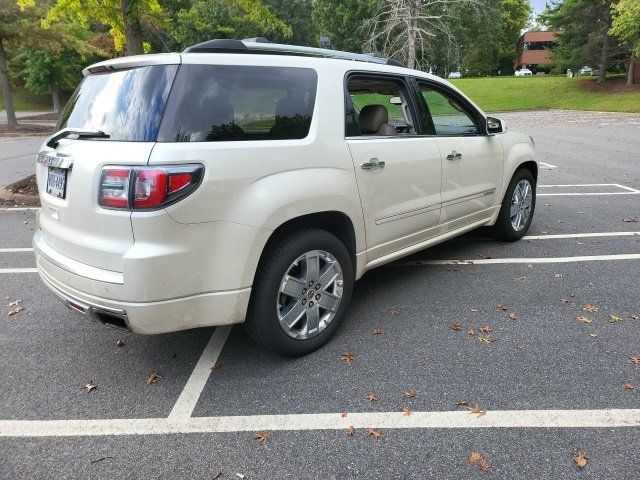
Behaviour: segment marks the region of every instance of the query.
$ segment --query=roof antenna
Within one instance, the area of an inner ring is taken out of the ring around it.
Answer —
[[[149,22],[149,23],[152,27],[154,31],[164,47],[164,48],[168,54],[169,53],[171,52],[167,45],[160,34],[158,30],[152,21]]]

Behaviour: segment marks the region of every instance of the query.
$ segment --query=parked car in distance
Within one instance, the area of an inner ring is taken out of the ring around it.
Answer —
[[[142,334],[155,334],[199,327],[243,323],[254,340],[283,355],[299,357],[327,343],[347,315],[354,282],[371,269],[485,225],[501,240],[516,241],[526,234],[534,214],[538,171],[532,138],[507,130],[503,120],[486,116],[476,104],[445,80],[375,56],[253,41],[215,40],[189,47],[185,52],[116,58],[89,66],[83,72],[84,78],[61,115],[57,132],[44,143],[37,156],[37,180],[42,207],[33,241],[38,270],[44,283],[69,307],[100,323]]]
[[[532,74],[533,74],[531,70],[527,68],[522,68],[520,69],[515,71],[515,76],[532,76]]]
[[[590,75],[588,76],[590,76],[594,74],[594,70],[590,67],[585,65],[579,71],[580,76]]]
[[[451,79],[458,79],[462,77],[462,73],[458,71],[454,71],[456,72],[451,72],[448,74],[448,78]]]

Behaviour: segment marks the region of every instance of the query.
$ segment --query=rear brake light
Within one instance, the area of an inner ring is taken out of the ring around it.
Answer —
[[[152,167],[104,167],[102,171],[98,201],[99,205],[108,208],[139,210],[162,208],[185,197],[194,191],[201,182],[204,170],[203,165],[193,164],[184,165]]]

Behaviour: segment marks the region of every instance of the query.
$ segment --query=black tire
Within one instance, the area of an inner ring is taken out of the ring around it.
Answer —
[[[353,289],[354,273],[352,258],[344,244],[335,236],[324,230],[310,228],[281,235],[270,241],[261,259],[254,281],[246,320],[244,324],[245,329],[252,339],[272,351],[287,357],[297,357],[308,354],[328,342],[338,329],[348,309]],[[327,326],[316,336],[302,340],[291,337],[282,328],[278,319],[277,304],[281,281],[291,265],[298,257],[313,250],[326,251],[334,257],[340,265],[343,276],[342,297],[335,316]]]
[[[501,240],[511,242],[520,240],[527,232],[534,216],[536,200],[536,182],[530,170],[526,169],[520,169],[515,172],[505,194],[500,211],[495,224],[492,228],[492,232],[495,237]],[[526,180],[530,183],[532,191],[532,201],[530,214],[524,226],[521,230],[516,230],[513,226],[511,221],[510,212],[513,194],[516,187],[522,180]]]

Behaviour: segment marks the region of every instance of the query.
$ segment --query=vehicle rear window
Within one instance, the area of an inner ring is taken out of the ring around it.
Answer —
[[[298,68],[204,65],[182,65],[176,76],[158,137],[159,142],[201,142],[294,139],[301,139],[308,135],[316,98],[317,74],[313,69]]]
[[[57,130],[68,127],[102,131],[109,135],[109,140],[126,141],[155,141],[173,79],[177,70],[178,65],[155,65],[88,75],[80,84],[62,113]]]

